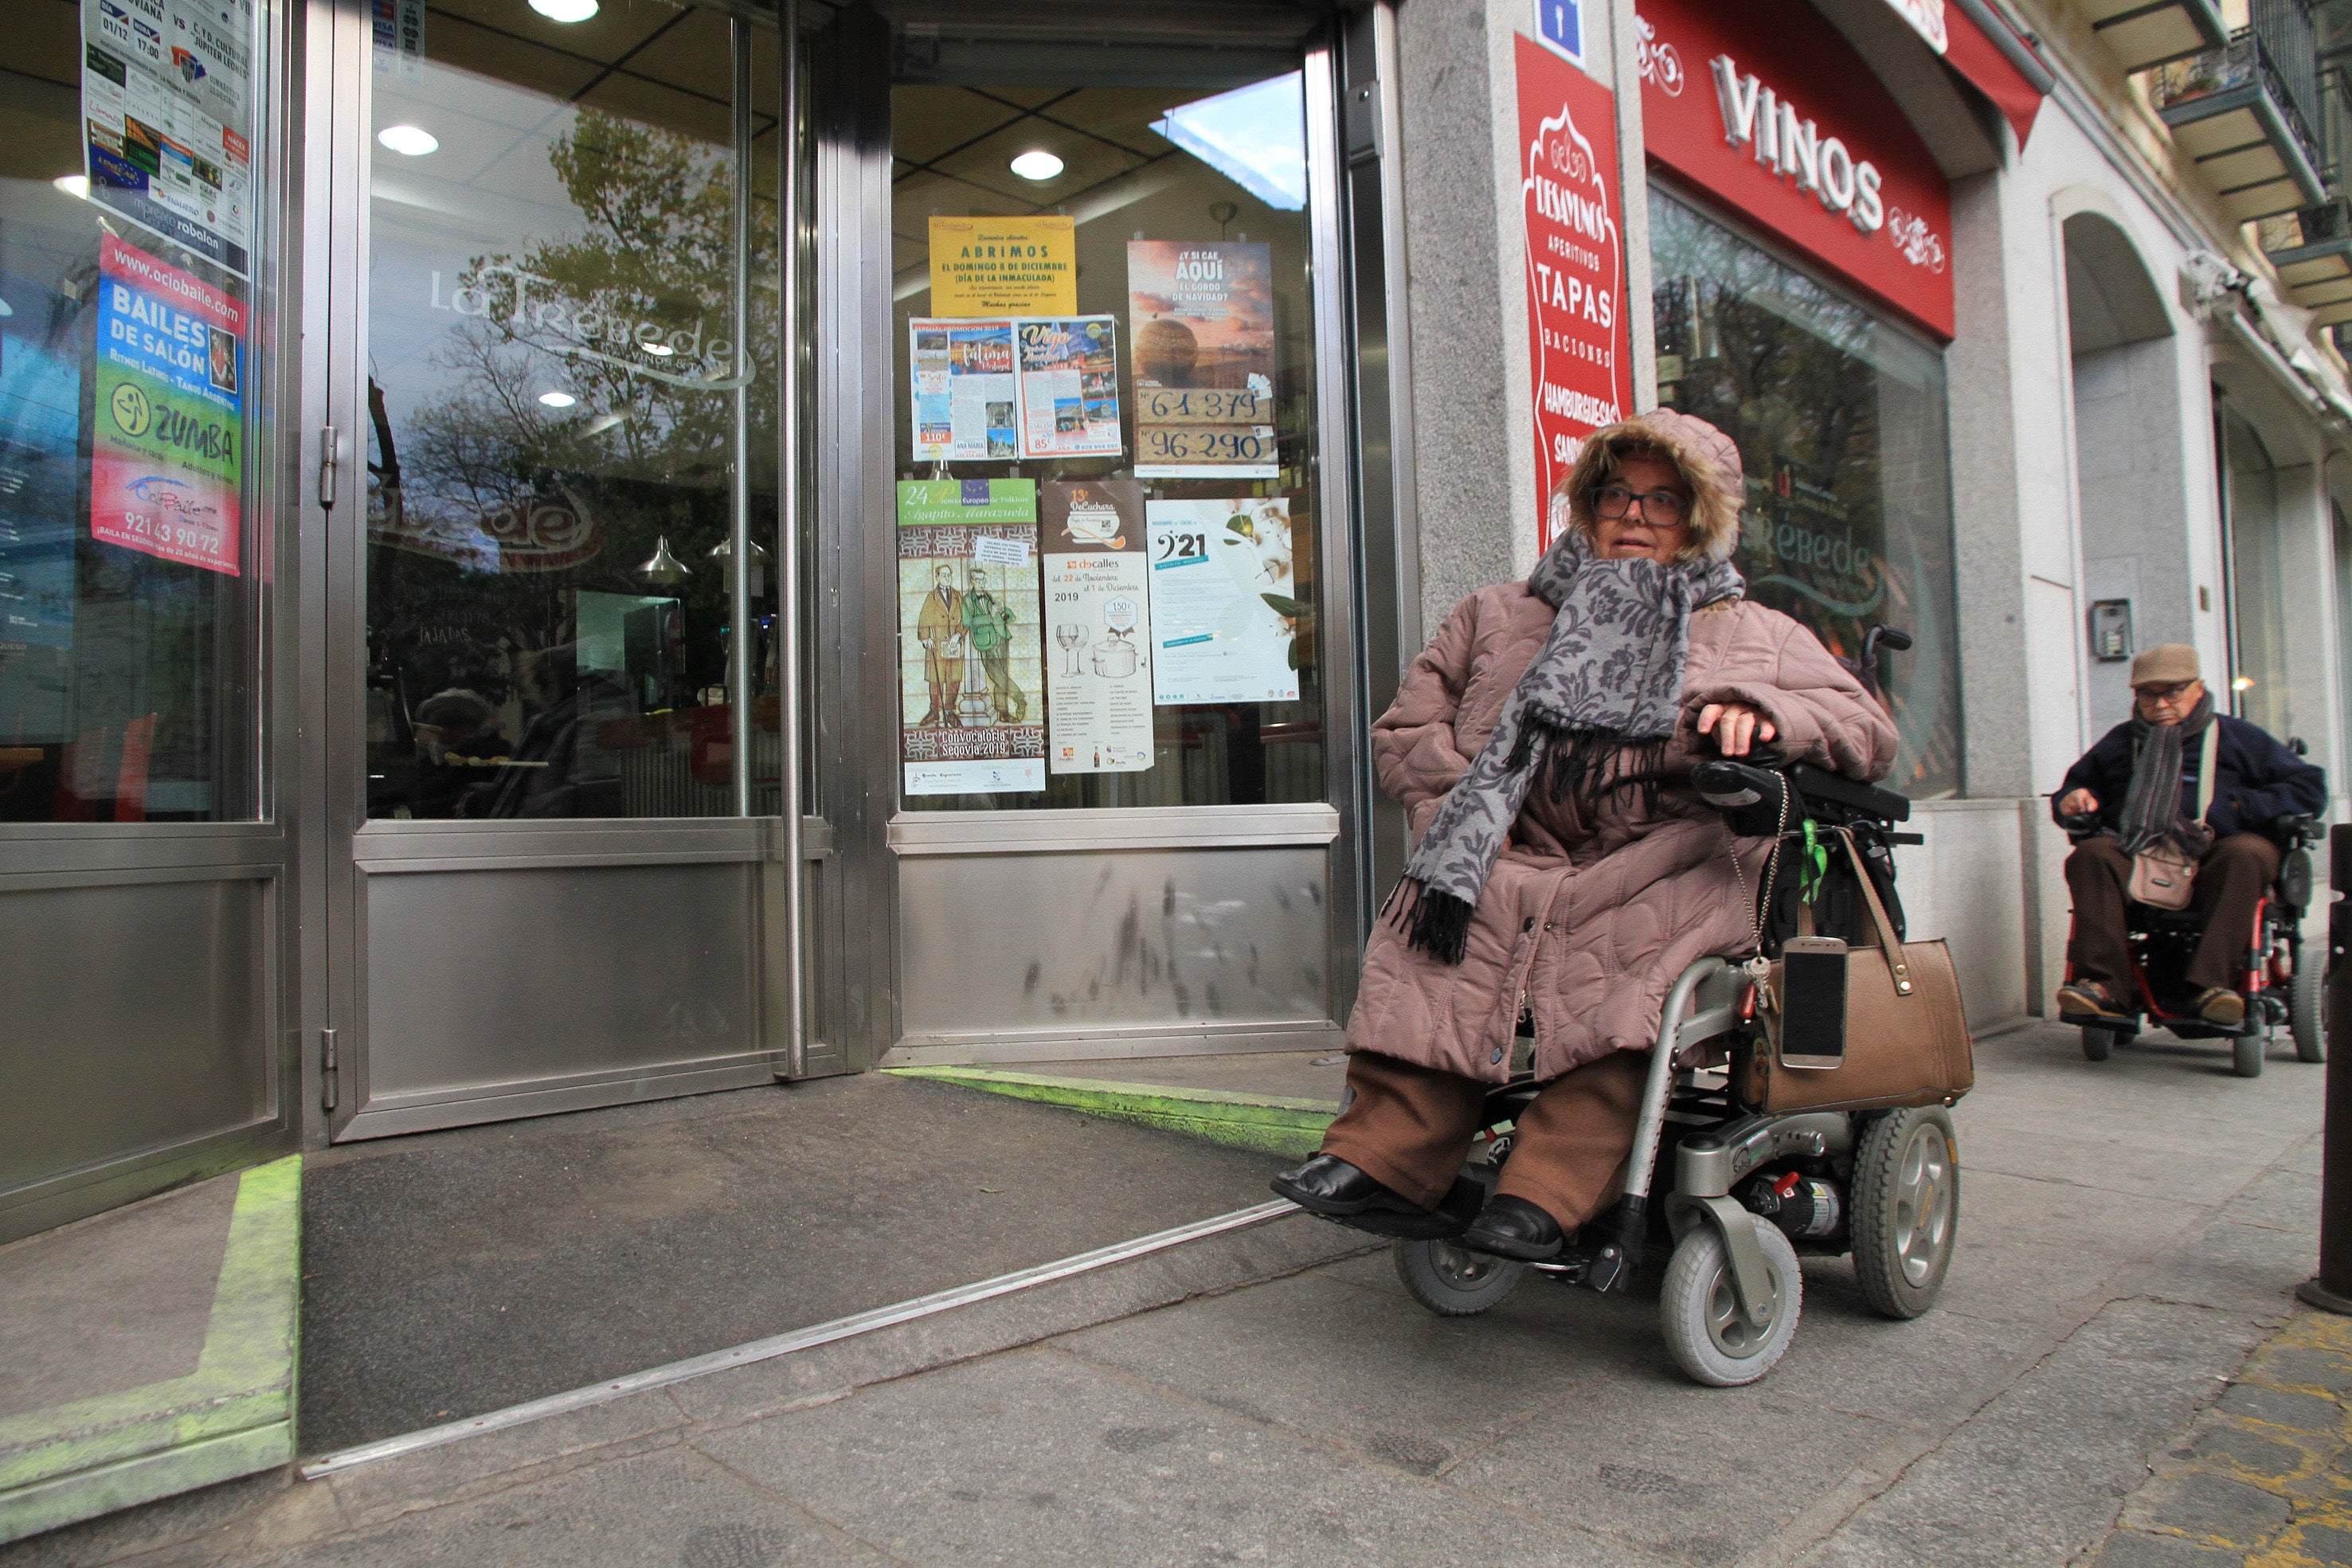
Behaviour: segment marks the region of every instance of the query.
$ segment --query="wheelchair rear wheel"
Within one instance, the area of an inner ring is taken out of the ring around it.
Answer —
[[[2326,943],[2315,942],[2306,945],[2298,956],[2290,995],[2290,1028],[2299,1060],[2309,1064],[2326,1061],[2326,1043],[2324,1039]]]
[[[1959,1198],[1959,1176],[1952,1122],[1943,1107],[1896,1110],[1873,1117],[1857,1147],[1851,1189],[1853,1258],[1865,1300],[1881,1315],[1906,1320],[1924,1313],[1938,1296],[1954,1249]]]
[[[1489,1310],[1515,1290],[1527,1270],[1524,1263],[1465,1249],[1444,1240],[1399,1240],[1392,1244],[1392,1261],[1401,1282],[1416,1301],[1439,1316],[1473,1316]]]
[[[1693,1380],[1713,1386],[1738,1386],[1756,1382],[1770,1371],[1789,1347],[1801,1312],[1802,1277],[1792,1244],[1776,1225],[1755,1221],[1774,1301],[1774,1316],[1764,1330],[1756,1330],[1739,1309],[1724,1241],[1711,1222],[1701,1221],[1685,1233],[1674,1252],[1665,1275],[1660,1301],[1661,1331],[1675,1361]]]

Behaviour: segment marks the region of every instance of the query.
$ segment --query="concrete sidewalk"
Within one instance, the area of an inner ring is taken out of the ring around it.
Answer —
[[[1701,1390],[1677,1375],[1655,1332],[1655,1287],[1606,1299],[1532,1281],[1486,1317],[1441,1322],[1409,1301],[1377,1252],[1327,1261],[1333,1228],[1298,1217],[1051,1289],[304,1484],[239,1482],[21,1543],[5,1564],[656,1563],[707,1568],[790,1563],[1743,1564],[2069,1564],[2101,1549],[2130,1500],[2283,1322],[2315,1255],[2320,1071],[2277,1055],[2262,1080],[2234,1080],[2221,1052],[2154,1042],[2087,1064],[2068,1030],[2037,1025],[1980,1044],[1979,1092],[1960,1106],[1961,1246],[1941,1306],[1909,1324],[1871,1317],[1843,1260],[1809,1261],[1803,1323],[1781,1367],[1748,1390]]]

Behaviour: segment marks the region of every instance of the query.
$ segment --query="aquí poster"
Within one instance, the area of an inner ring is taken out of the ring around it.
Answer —
[[[1276,355],[1270,245],[1260,242],[1135,241],[1128,245],[1130,350],[1134,370],[1139,477],[1273,478],[1279,474],[1275,411]]]

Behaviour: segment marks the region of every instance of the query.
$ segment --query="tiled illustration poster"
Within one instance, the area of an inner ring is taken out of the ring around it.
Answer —
[[[1151,641],[1143,496],[1139,482],[1112,480],[1044,484],[1040,491],[1040,532],[1045,616],[1049,771],[1057,774],[1143,771],[1154,766]]]
[[[1297,614],[1288,498],[1276,497],[1199,500],[1151,500],[1147,507],[1155,702],[1161,705],[1297,700],[1300,688],[1295,657]]]
[[[1139,477],[1276,477],[1278,470],[1274,413],[1276,350],[1270,246],[1265,243],[1136,240],[1128,245],[1130,349],[1134,368]]]
[[[90,528],[96,540],[232,576],[239,574],[242,455],[242,385],[246,369],[246,308],[221,290],[107,234],[100,238],[99,327],[94,371],[95,412],[90,464]]]
[[[913,458],[918,461],[1003,460],[1015,458],[1019,451],[1013,324],[1010,319],[975,320],[919,318],[909,320]]]
[[[1045,784],[1044,689],[1034,480],[974,479],[898,483],[898,540],[903,789],[906,796],[1042,790]]]
[[[249,272],[252,102],[249,76],[252,11],[249,0],[81,0],[85,166],[89,199],[243,277]]]
[[[1023,456],[1034,458],[1119,455],[1123,451],[1117,386],[1116,318],[1106,316],[1026,319],[1014,322],[1019,358]]]

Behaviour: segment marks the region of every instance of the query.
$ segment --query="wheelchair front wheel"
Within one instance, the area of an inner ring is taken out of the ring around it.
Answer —
[[[2232,1065],[2235,1075],[2250,1080],[2261,1076],[2264,1066],[2268,1040],[2266,1032],[2237,1036],[2232,1040]]]
[[[1952,1122],[1944,1108],[1932,1106],[1887,1112],[1872,1119],[1857,1146],[1851,1188],[1851,1231],[1854,1266],[1865,1300],[1874,1310],[1888,1318],[1909,1319],[1927,1312],[1939,1293],[1954,1249],[1959,1202],[1959,1175]]]
[[[1794,1248],[1778,1226],[1759,1221],[1755,1226],[1769,1277],[1776,1311],[1768,1327],[1758,1332],[1740,1310],[1723,1239],[1711,1222],[1702,1221],[1686,1232],[1675,1250],[1665,1274],[1660,1302],[1661,1331],[1678,1365],[1696,1382],[1714,1386],[1739,1386],[1756,1382],[1771,1371],[1790,1344],[1801,1312],[1802,1279]]]
[[[1470,1316],[1487,1312],[1517,1288],[1527,1270],[1524,1263],[1469,1249],[1444,1240],[1399,1240],[1392,1244],[1392,1262],[1401,1283],[1418,1303],[1440,1316]]]
[[[2099,1062],[2109,1060],[2116,1037],[2113,1031],[2102,1026],[2086,1025],[2080,1028],[2081,1044],[2084,1055],[2089,1061]]]
[[[2324,1033],[2326,943],[2306,944],[2298,956],[2290,994],[2290,1029],[2299,1061],[2308,1063],[2324,1062],[2326,1055]]]

